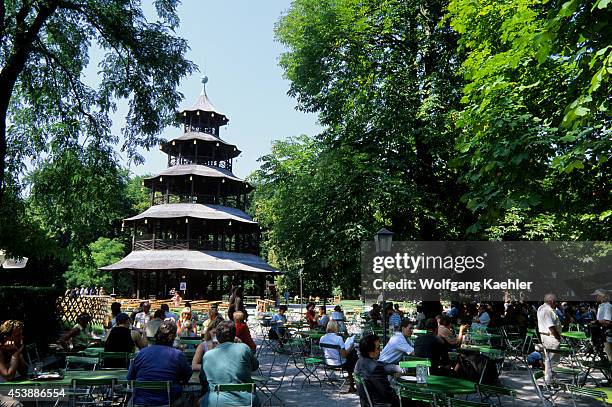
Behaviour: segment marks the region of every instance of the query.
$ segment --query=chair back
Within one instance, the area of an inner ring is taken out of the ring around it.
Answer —
[[[432,393],[423,390],[413,386],[406,386],[402,384],[398,392],[400,399],[407,399],[424,403],[428,403],[431,405],[436,405],[436,396]]]
[[[566,390],[572,395],[572,399],[575,406],[574,396],[581,396],[591,398],[596,400],[600,400],[604,406],[606,406],[607,400],[607,394],[603,391],[591,388],[581,387],[573,385],[566,385]]]
[[[99,363],[99,357],[76,356],[70,355],[66,357],[66,364],[65,369],[66,371],[83,370],[92,370],[92,371],[96,369]]]
[[[253,402],[255,387],[255,383],[233,383],[229,384],[219,384],[215,385],[213,390],[216,394],[216,406],[232,406],[251,407],[253,406]],[[219,398],[222,393],[235,393],[237,392],[248,392],[250,396],[249,404],[228,404],[227,401],[223,401],[223,404],[219,404]]]
[[[167,403],[156,407],[166,406],[171,407],[172,402],[171,397],[171,391],[172,381],[130,381],[129,385],[133,391],[133,397],[135,398],[136,394],[136,390],[140,390],[150,392],[165,392],[167,397]],[[132,406],[136,406],[141,405],[134,402]]]
[[[323,350],[324,356],[328,356],[326,355],[325,354],[325,349],[333,350],[337,351],[338,359],[340,365],[344,364],[344,360],[341,353],[341,347],[338,345],[332,344],[328,344],[319,342],[319,347]],[[327,360],[324,360],[325,364],[328,365]],[[331,357],[329,357],[329,359],[334,359]]]
[[[125,352],[100,352],[99,357],[101,362],[102,368],[108,369],[111,368],[119,368],[123,369],[128,368],[131,353]]]
[[[353,376],[358,390],[361,388],[366,396],[366,399],[368,403],[368,407],[373,407],[373,404],[370,397],[367,387],[365,379],[359,374],[357,373],[353,373]],[[361,399],[361,392],[359,392],[360,396]]]
[[[71,382],[72,391],[71,394],[71,406],[77,406],[110,405],[114,400],[114,389],[117,384],[117,379],[113,378],[74,378]],[[78,389],[86,389],[82,391]]]

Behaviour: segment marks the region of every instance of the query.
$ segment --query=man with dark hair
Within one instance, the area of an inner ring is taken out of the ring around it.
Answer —
[[[165,313],[163,309],[159,309],[155,311],[152,319],[147,323],[144,330],[147,337],[154,337],[158,329],[161,324],[165,319]]]
[[[110,331],[105,343],[104,348],[105,352],[121,352],[130,353],[134,352],[136,346],[140,348],[146,347],[148,343],[139,331],[130,329],[130,319],[128,315],[124,313],[121,313],[116,316],[116,325]],[[104,360],[104,367],[109,368],[127,368],[127,360],[125,359],[108,358]]]
[[[361,376],[365,382],[366,387],[371,400],[374,407],[399,406],[399,400],[388,380],[385,365],[377,360],[380,355],[380,339],[375,335],[366,335],[361,340],[359,344],[359,348],[361,356],[357,362],[355,369],[355,374]],[[367,405],[367,397],[365,391],[362,386],[358,383],[357,390],[363,405]]]
[[[400,323],[398,330],[389,340],[382,352],[380,356],[380,362],[390,364],[397,365],[401,359],[403,355],[412,354],[414,350],[414,346],[412,343],[410,338],[413,332],[413,323],[408,319],[403,319]]]
[[[437,336],[438,324],[435,318],[430,318],[425,321],[425,327],[427,333],[418,337],[415,342],[414,349],[414,355],[418,357],[427,358],[431,361],[431,371],[433,375],[454,376],[454,370],[451,365],[446,344],[444,340],[441,337]]]
[[[108,331],[113,328],[116,324],[116,316],[120,314],[121,312],[121,303],[117,302],[113,302],[111,305],[111,312],[105,318],[103,324],[104,328]]]
[[[202,368],[200,372],[200,379],[202,383],[208,382],[209,386],[208,394],[203,399],[202,406],[217,405],[243,405],[249,403],[251,396],[245,392],[234,392],[221,394],[218,400],[213,387],[218,384],[227,384],[252,383],[251,372],[258,369],[259,363],[248,346],[243,343],[233,343],[236,336],[236,325],[230,321],[222,321],[217,325],[216,334],[219,345],[205,353],[202,362]],[[255,394],[253,405],[259,406],[260,402]]]
[[[164,320],[171,320],[176,323],[177,320],[179,319],[177,314],[174,313],[170,311],[168,304],[162,304],[160,307],[160,309],[164,311]]]
[[[182,391],[182,384],[188,383],[193,371],[190,365],[181,351],[172,347],[177,334],[177,325],[170,321],[164,321],[159,327],[155,335],[155,344],[147,347],[138,352],[129,369],[127,379],[141,381],[172,381],[170,402],[180,403],[180,398]],[[141,390],[137,388],[134,392],[134,404],[147,405],[161,405],[168,404],[166,391]]]

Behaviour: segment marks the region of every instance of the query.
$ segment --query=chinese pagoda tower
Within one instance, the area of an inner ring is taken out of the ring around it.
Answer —
[[[167,154],[167,169],[155,176],[144,179],[143,186],[150,190],[150,207],[139,215],[123,220],[123,227],[132,231],[132,252],[120,261],[100,269],[113,273],[114,286],[119,273],[128,273],[132,277],[137,297],[152,295],[166,295],[171,288],[186,287],[186,298],[209,298],[223,294],[223,276],[229,276],[234,280],[255,279],[262,291],[265,284],[265,276],[278,273],[259,257],[259,243],[260,231],[257,223],[245,211],[247,195],[252,189],[249,184],[232,173],[232,160],[240,154],[240,149],[220,138],[220,128],[230,120],[210,102],[206,92],[207,77],[202,77],[203,90],[193,106],[180,112],[177,117],[183,128],[183,134],[161,145],[160,150]]]

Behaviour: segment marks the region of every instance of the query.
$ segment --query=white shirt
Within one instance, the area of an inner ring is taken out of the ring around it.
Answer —
[[[150,321],[151,317],[150,313],[146,314],[144,312],[140,312],[135,315],[134,322],[134,324],[137,328],[144,329],[147,323]]]
[[[612,321],[612,305],[610,302],[606,302],[599,305],[597,313],[597,318],[596,318],[598,321],[603,320]],[[612,336],[607,336],[607,341],[608,343],[612,343]]]
[[[336,349],[322,348],[324,354],[325,364],[333,366],[337,366],[341,365],[344,361],[341,356],[340,351]],[[346,349],[345,344],[342,337],[334,333],[328,333],[321,337],[319,343],[329,345],[336,345],[340,347],[340,349]]]
[[[550,334],[550,327],[555,326],[559,335],[561,332],[561,323],[559,317],[549,304],[544,303],[539,307],[537,311],[538,327],[539,333]]]
[[[608,302],[601,303],[598,308],[597,317],[596,319],[599,321],[603,320],[612,321],[612,303]]]
[[[385,363],[396,364],[400,361],[401,357],[405,354],[411,354],[414,350],[412,345],[401,332],[396,332],[389,340],[389,341],[382,351],[379,357],[379,362]]]

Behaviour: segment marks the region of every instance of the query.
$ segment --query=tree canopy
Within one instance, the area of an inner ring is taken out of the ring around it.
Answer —
[[[609,239],[612,195],[609,188],[611,151],[609,78],[612,71],[609,21],[612,4],[604,0],[580,0],[540,2],[535,0],[423,1],[295,0],[276,26],[277,39],[288,48],[280,60],[299,110],[317,113],[324,128],[322,134],[274,143],[272,154],[262,157],[262,169],[256,173],[255,214],[267,230],[264,241],[272,262],[289,271],[289,287],[297,288],[295,270],[303,266],[311,281],[323,282],[328,279],[354,293],[359,285],[359,241],[370,240],[380,226],[389,226],[399,240],[524,239]],[[331,270],[321,270],[320,258],[328,258]]]
[[[117,99],[128,99],[129,108],[123,133],[122,147],[136,163],[141,160],[136,148],[157,145],[159,132],[173,122],[176,109],[182,96],[176,89],[180,79],[194,70],[195,66],[183,56],[188,48],[186,41],[173,34],[180,21],[176,13],[177,0],[158,0],[154,2],[157,15],[154,21],[147,21],[139,1],[113,0],[7,0],[0,4],[0,156],[0,204],[7,185],[24,170],[27,159],[45,154],[57,154],[75,144],[92,144],[101,151],[118,142],[120,137],[111,133],[109,114],[115,110]],[[90,61],[89,49],[99,47],[105,53],[99,64],[99,86],[95,89],[83,83],[83,73]]]

